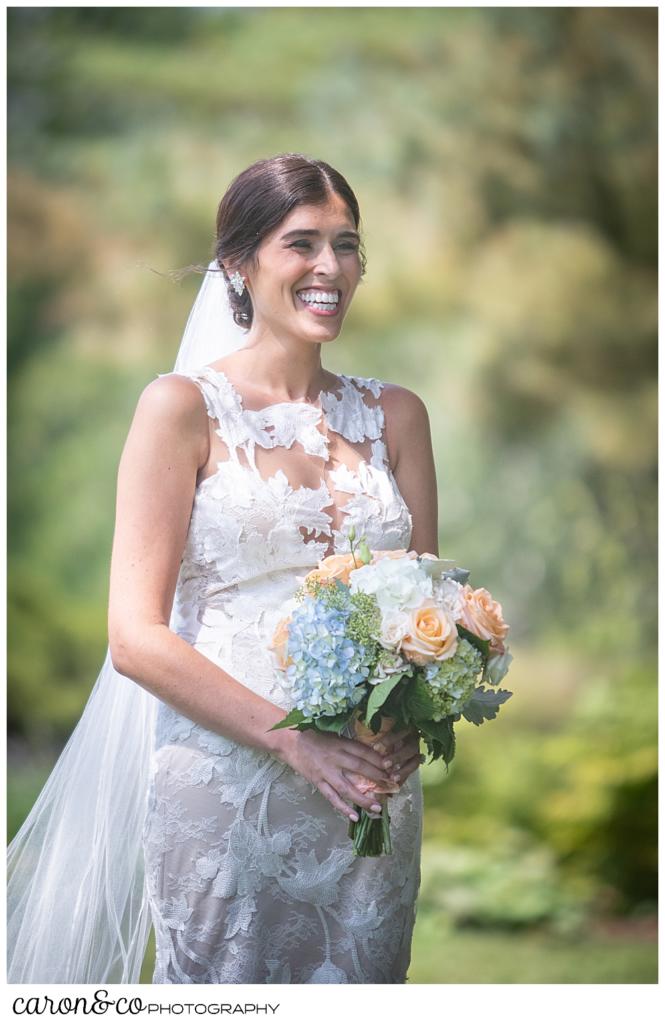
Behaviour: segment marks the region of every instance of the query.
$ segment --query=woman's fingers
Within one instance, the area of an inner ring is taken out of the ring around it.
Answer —
[[[370,747],[356,740],[344,740],[343,748],[346,753],[357,758],[381,771],[385,770],[385,765],[386,757],[377,752]]]
[[[372,790],[365,791],[353,783],[352,776],[348,775],[345,771],[341,771],[336,779],[334,779],[334,786],[343,798],[366,809],[369,812],[380,813],[381,809],[380,801]]]
[[[401,730],[391,731],[386,733],[378,739],[372,745],[374,750],[381,754],[389,757],[395,754],[402,746],[406,738],[418,734],[410,727]]]
[[[379,791],[375,791],[371,785],[371,780],[365,777],[349,772],[343,772],[346,779],[351,783],[355,790],[361,794],[364,800],[360,805],[369,816],[371,818],[375,819],[381,816],[381,804],[382,798]],[[398,791],[399,787],[394,783],[382,784],[394,787],[394,791]]]
[[[420,765],[420,759],[419,755],[406,762],[406,764],[401,767],[394,777],[400,787],[406,780]]]
[[[323,796],[330,802],[332,806],[346,817],[354,821],[358,821],[358,815],[351,804],[347,804],[330,784],[325,781],[321,781],[318,787]]]
[[[415,757],[419,757],[420,747],[419,735],[415,734],[406,739],[399,748],[398,750],[394,751],[392,757],[396,764],[403,764]]]
[[[384,756],[389,756],[393,750],[396,742],[395,735],[391,733],[387,733],[378,738],[372,743],[372,749]]]
[[[381,811],[380,801],[372,790],[364,791],[356,787],[343,770],[339,769],[333,773],[329,773],[328,779],[322,779],[318,785],[319,792],[341,813],[352,820],[358,820],[357,812],[353,809],[355,804],[373,814]]]
[[[389,744],[384,756],[393,762],[399,761],[403,761],[412,756],[414,752],[418,750],[420,742],[419,736],[415,729],[404,729],[399,732],[390,733],[385,737]]]
[[[301,734],[305,739],[301,747],[306,755],[296,769],[312,780],[322,794],[337,811],[349,820],[358,820],[358,814],[354,806],[364,809],[371,817],[381,814],[381,793],[396,792],[409,775],[417,768],[419,763],[417,735],[411,728],[393,735],[404,740],[397,754],[390,757],[381,754],[359,741],[336,737],[330,734]]]
[[[387,781],[394,766],[393,759],[382,756],[361,743],[357,742],[346,747],[341,753],[340,762],[345,769],[349,769],[366,775],[377,781]]]
[[[389,782],[391,769],[380,768],[376,768],[374,764],[361,758],[349,753],[343,752],[340,758],[341,765],[344,770],[354,772],[360,775],[364,775],[377,782]]]

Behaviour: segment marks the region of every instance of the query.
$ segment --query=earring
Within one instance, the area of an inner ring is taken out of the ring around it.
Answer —
[[[245,286],[244,278],[243,278],[237,270],[234,273],[230,275],[229,280],[237,295],[240,296],[244,293]]]

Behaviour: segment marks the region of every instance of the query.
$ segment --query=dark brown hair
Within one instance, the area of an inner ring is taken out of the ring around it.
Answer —
[[[355,195],[345,178],[327,163],[296,153],[288,153],[257,161],[244,170],[231,182],[218,207],[214,256],[226,280],[230,304],[235,322],[240,326],[250,328],[253,316],[252,302],[247,289],[239,297],[230,284],[226,268],[233,269],[245,263],[255,264],[256,254],[264,238],[272,232],[297,205],[323,205],[333,193],[345,201],[353,218],[356,230],[360,230],[360,211]],[[362,241],[359,250],[363,275],[367,266]]]

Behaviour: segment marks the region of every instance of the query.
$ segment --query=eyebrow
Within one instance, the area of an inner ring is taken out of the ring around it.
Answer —
[[[315,229],[294,229],[281,236],[281,240],[286,240],[292,237],[305,235],[312,236],[319,236],[320,232]],[[359,241],[360,237],[357,232],[349,230],[345,230],[338,233],[337,237],[348,237],[353,238]]]

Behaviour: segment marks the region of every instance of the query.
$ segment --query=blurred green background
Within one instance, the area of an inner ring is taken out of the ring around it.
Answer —
[[[656,982],[656,759],[657,11],[649,8],[15,8],[9,9],[9,834],[17,830],[87,699],[105,654],[107,591],[117,464],[138,395],[155,374],[170,370],[200,278],[189,276],[179,286],[154,273],[209,259],[217,203],[233,176],[257,158],[295,150],[325,159],[345,173],[360,199],[369,266],[339,340],[324,354],[328,368],[401,382],[421,395],[430,409],[439,481],[441,555],[472,569],[471,583],[491,589],[511,626],[513,700],[489,726],[459,725],[457,757],[448,775],[438,766],[424,769],[427,835],[410,982]]]

